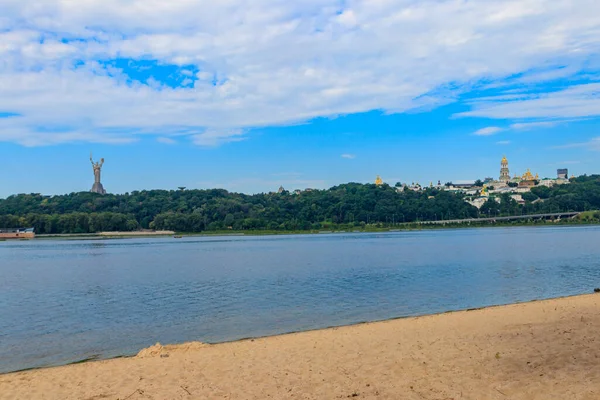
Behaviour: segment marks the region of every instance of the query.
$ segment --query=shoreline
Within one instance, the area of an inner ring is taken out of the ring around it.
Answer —
[[[595,345],[587,341],[561,340],[563,332],[577,332],[579,339],[593,339],[600,326],[600,294],[586,294],[441,313],[398,318],[255,338],[210,344],[194,342],[163,346],[158,344],[142,350],[137,355],[72,363],[67,365],[0,374],[0,394],[14,392],[17,398],[32,397],[28,387],[18,384],[23,379],[56,391],[56,398],[87,398],[69,392],[85,390],[85,396],[104,396],[110,398],[121,398],[135,391],[136,381],[129,382],[125,391],[109,395],[103,380],[116,378],[120,371],[136,370],[142,380],[152,376],[156,379],[152,393],[149,388],[140,388],[144,393],[161,398],[174,398],[182,390],[156,374],[167,364],[179,372],[169,378],[179,382],[182,378],[187,389],[204,397],[220,396],[192,379],[188,370],[198,364],[208,367],[210,360],[217,361],[224,375],[211,376],[212,382],[217,379],[221,387],[241,386],[251,391],[255,388],[238,384],[240,380],[229,375],[228,362],[238,368],[234,369],[248,378],[256,373],[265,379],[263,388],[275,398],[287,398],[268,376],[279,373],[282,368],[294,369],[295,364],[322,366],[322,374],[340,362],[350,370],[359,365],[368,365],[367,371],[354,377],[360,380],[381,378],[383,361],[389,367],[400,359],[407,363],[407,373],[415,380],[423,379],[420,363],[415,364],[411,358],[423,358],[447,386],[451,383],[444,367],[458,362],[455,369],[478,371],[469,364],[480,356],[480,351],[491,344],[495,351],[485,359],[493,365],[527,351],[531,344],[541,348],[529,358],[560,355],[561,360],[570,360],[565,371],[555,368],[550,371],[561,376],[562,383],[567,389],[579,374],[587,373],[592,363],[600,379],[600,354]],[[313,375],[303,369],[293,380],[288,374],[279,378],[300,389],[296,393],[312,394],[312,398],[336,398],[332,396],[319,397],[313,390]],[[336,389],[330,388],[326,391],[332,395],[343,388],[341,394],[352,395],[356,389],[344,388],[354,380],[346,381],[344,373],[338,369],[326,379],[337,382]],[[536,394],[527,380],[520,390],[513,391],[511,398],[548,398],[549,392]],[[360,394],[361,398],[396,398],[401,393],[411,393],[407,385],[404,389],[408,392],[394,392],[393,379],[381,387],[380,394],[388,393],[388,397],[369,396]],[[506,398],[488,388],[476,396],[463,398]],[[499,384],[507,396],[511,396],[507,387],[516,381],[501,379]],[[464,374],[458,377],[468,383],[465,389],[483,381],[473,382]],[[411,348],[409,352],[390,350],[402,343]],[[585,369],[579,370],[576,358],[586,357]],[[596,394],[600,393],[600,380],[589,389]],[[64,380],[62,389],[54,383],[55,379]],[[524,362],[515,367],[528,369],[531,365]],[[551,374],[535,375],[542,382]],[[453,392],[446,386],[444,390],[450,399]],[[597,398],[587,397],[560,396],[556,398]],[[453,346],[461,347],[461,352],[456,355]],[[239,393],[236,397],[230,390],[231,398],[245,398]],[[89,374],[99,374],[100,378],[90,379]],[[438,386],[435,380],[428,383],[432,388]],[[251,399],[259,399],[263,392],[259,392]],[[434,346],[442,340],[447,346]],[[235,357],[236,351],[246,356]],[[494,368],[487,371],[494,376]],[[254,362],[263,368],[254,368]],[[436,399],[445,397],[422,397]],[[495,392],[498,397],[489,397]]]
[[[184,237],[236,237],[285,236],[308,235],[341,234],[370,233],[390,233],[441,230],[475,229],[482,228],[518,228],[529,227],[534,228],[557,227],[581,227],[600,226],[600,223],[580,222],[557,222],[559,223],[517,224],[490,223],[472,224],[439,224],[435,225],[431,224],[424,224],[417,227],[400,227],[378,228],[358,230],[347,229],[320,231],[262,231],[258,230],[244,231],[217,231],[192,233],[180,232],[165,233],[109,232],[77,234],[42,234],[36,235],[35,239],[46,240],[56,239],[57,240],[91,240],[143,238],[164,238],[176,236]]]
[[[555,297],[520,301],[511,303],[497,304],[461,309],[450,310],[436,313],[413,315],[399,316],[376,320],[368,321],[361,321],[347,324],[335,325],[312,329],[291,331],[269,335],[243,337],[236,339],[213,342],[190,341],[186,342],[169,343],[162,345],[174,348],[192,343],[201,343],[207,346],[216,346],[241,342],[267,339],[307,333],[358,327],[366,325],[385,323],[404,320],[416,320],[422,318],[464,313],[485,310],[543,302],[564,300],[588,296],[597,296],[600,300],[600,292],[594,292],[599,289],[594,289],[589,293],[578,294]],[[134,358],[141,352],[154,345],[148,347],[139,349],[135,352],[126,354],[120,354],[109,357],[103,357],[96,355],[86,358],[72,361],[62,364],[33,367],[6,372],[0,372],[0,376],[8,374],[65,367],[79,364],[100,362],[113,360]]]

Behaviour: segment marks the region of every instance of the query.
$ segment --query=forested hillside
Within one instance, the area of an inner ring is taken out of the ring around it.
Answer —
[[[166,191],[162,190],[138,191],[121,195],[100,195],[84,192],[58,196],[45,196],[38,194],[19,194],[0,201],[0,227],[35,227],[37,233],[87,233],[103,231],[129,231],[144,228],[190,232],[214,231],[227,229],[240,230],[304,230],[343,227],[360,227],[373,224],[388,226],[404,222],[506,215],[517,215],[541,212],[600,210],[600,175],[576,177],[571,184],[551,188],[537,187],[524,197],[528,202],[523,206],[518,204],[507,195],[503,195],[500,202],[491,199],[479,210],[464,201],[463,195],[432,189],[416,192],[407,189],[399,192],[393,186],[349,183],[322,190],[305,191],[299,194],[290,193],[245,195],[218,189]]]

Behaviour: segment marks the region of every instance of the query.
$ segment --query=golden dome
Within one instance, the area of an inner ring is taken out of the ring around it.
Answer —
[[[507,160],[506,156],[503,156],[502,160],[501,161],[502,164],[508,164],[508,160]]]
[[[531,173],[530,169],[527,169],[527,172],[524,174],[523,174],[521,179],[526,181],[530,181],[536,179],[532,173]]]
[[[378,185],[378,186],[383,184],[383,181],[379,175],[377,175],[377,177],[375,181],[375,184]]]

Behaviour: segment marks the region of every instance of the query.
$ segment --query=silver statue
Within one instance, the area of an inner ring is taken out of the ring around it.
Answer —
[[[95,181],[91,191],[92,192],[100,194],[106,194],[106,191],[103,187],[101,180],[101,169],[104,163],[104,158],[101,158],[99,162],[94,162],[92,154],[90,152],[90,161],[92,165],[94,174]]]

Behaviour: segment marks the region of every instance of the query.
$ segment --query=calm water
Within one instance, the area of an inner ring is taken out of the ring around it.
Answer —
[[[0,243],[0,372],[39,366],[62,364],[91,357],[109,357],[133,353],[156,342],[173,343],[195,340],[215,342],[368,321],[590,292],[600,285],[600,227],[561,227],[557,228],[514,228],[446,230],[376,234],[345,234],[267,237],[216,237],[206,238],[4,242]]]

